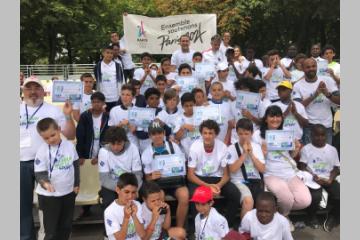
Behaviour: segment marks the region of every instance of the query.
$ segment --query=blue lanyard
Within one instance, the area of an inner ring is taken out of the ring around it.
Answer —
[[[30,117],[29,119],[28,115],[28,111],[27,104],[25,104],[26,116],[26,129],[28,129],[29,121],[33,120],[32,119],[39,110],[43,105],[43,103],[41,103],[41,104]]]
[[[52,146],[48,145],[49,149],[49,160],[50,170],[50,174],[49,178],[51,179],[52,172],[57,161],[58,160],[57,157],[61,143],[61,140],[60,143],[58,145],[54,158],[53,165],[51,165],[52,160],[51,151],[51,147]]]

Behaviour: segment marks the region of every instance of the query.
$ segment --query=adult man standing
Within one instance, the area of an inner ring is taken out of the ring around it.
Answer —
[[[75,127],[74,122],[71,116],[72,110],[71,102],[66,102],[63,108],[63,112],[57,107],[45,102],[44,101],[44,88],[40,80],[33,75],[25,80],[23,87],[24,100],[20,105],[20,237],[21,240],[34,240],[35,236],[32,210],[33,202],[33,194],[35,177],[34,172],[34,163],[36,152],[40,145],[44,143],[44,141],[38,133],[36,129],[37,122],[44,118],[49,117],[54,118],[61,127],[61,131],[64,136],[71,140],[75,138]]]
[[[295,66],[294,59],[297,54],[298,51],[296,46],[293,44],[289,46],[287,50],[287,55],[279,61],[290,71],[295,69]]]
[[[179,40],[179,41],[181,48],[177,50],[172,54],[171,61],[171,65],[175,65],[177,70],[181,64],[186,63],[192,66],[192,58],[195,51],[191,49],[190,48],[190,39],[188,35],[182,35]]]
[[[221,37],[220,35],[216,34],[211,39],[211,48],[203,52],[203,62],[206,62],[214,64],[215,66],[216,67],[218,63],[226,61],[226,58],[224,54],[220,51]]]
[[[326,76],[317,76],[317,64],[315,59],[311,58],[307,58],[303,63],[303,69],[305,76],[305,78],[297,82],[294,86],[295,98],[300,97],[301,101],[305,108],[309,121],[309,125],[303,129],[304,132],[302,141],[304,145],[311,142],[310,133],[311,135],[311,127],[315,124],[323,124],[327,129],[327,143],[331,145],[332,141],[333,129],[332,131],[333,116],[331,110],[332,103],[340,105],[340,96],[338,88],[335,81],[331,78]]]
[[[320,57],[321,51],[321,47],[320,43],[316,43],[311,46],[311,50],[310,53],[312,58],[315,59],[318,64],[321,61],[326,61],[326,60]]]
[[[135,65],[133,61],[132,62],[132,57],[130,53],[125,49],[125,45],[126,46],[124,37],[122,37],[119,41],[119,34],[116,32],[112,32],[111,35],[111,40],[112,44],[119,44],[119,55],[120,55],[124,70],[125,81],[128,83],[132,80],[134,75]]]

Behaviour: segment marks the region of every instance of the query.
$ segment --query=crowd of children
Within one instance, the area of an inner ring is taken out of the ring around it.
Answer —
[[[246,57],[242,56],[240,47],[233,48],[221,42],[221,37],[217,35],[211,38],[211,48],[203,53],[197,52],[189,48],[189,37],[184,35],[180,39],[181,48],[169,58],[164,58],[156,71],[152,65],[152,57],[148,52],[140,56],[142,67],[135,70],[133,78],[125,79],[120,58],[119,63],[113,59],[114,44],[104,49],[102,61],[97,64],[94,71],[99,91],[92,92],[95,81],[91,74],[85,74],[80,78],[84,83],[84,92],[82,102],[74,107],[73,116],[77,122],[76,133],[76,148],[71,142],[60,137],[60,128],[53,118],[44,118],[37,123],[37,131],[44,141],[37,151],[34,166],[40,207],[43,212],[45,239],[67,239],[71,232],[71,225],[76,195],[79,191],[79,171],[86,160],[98,166],[101,187],[100,194],[104,216],[104,235],[109,239],[185,239],[187,234],[194,234],[196,239],[225,239],[236,231],[241,239],[291,239],[292,224],[288,216],[292,210],[306,209],[309,214],[309,226],[318,229],[319,223],[316,214],[324,190],[328,193],[331,210],[324,224],[324,230],[329,231],[339,223],[340,203],[340,185],[339,181],[340,167],[338,151],[331,145],[333,115],[331,111],[335,106],[339,107],[340,67],[332,61],[336,49],[330,46],[324,48],[326,60],[321,58],[312,51],[312,57],[296,53],[296,46],[290,46],[287,57],[280,59],[280,53],[276,50],[268,51],[266,63],[254,58],[254,51],[252,47],[247,48]],[[267,131],[291,131],[294,135],[294,147],[290,150],[274,150],[268,148]],[[129,118],[131,111],[153,112],[153,117],[142,124]],[[253,106],[243,106],[239,98],[238,92],[258,97],[258,102]],[[176,198],[175,227],[171,222],[171,208],[165,201],[167,194]],[[318,61],[330,61],[328,75],[320,75],[317,68]],[[197,71],[197,64],[210,64],[214,70],[205,74]],[[215,199],[224,197],[225,211],[216,208]],[[194,82],[188,85],[176,82],[180,77]],[[301,177],[304,171],[310,174],[310,185]],[[188,214],[194,218],[194,226],[187,225]],[[212,116],[203,120],[202,115]]]

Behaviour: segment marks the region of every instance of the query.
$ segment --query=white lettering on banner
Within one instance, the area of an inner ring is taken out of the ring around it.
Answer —
[[[196,51],[203,51],[210,48],[210,40],[212,36],[216,34],[216,14],[195,14],[179,15],[156,18],[151,18],[139,15],[128,14],[127,16],[123,16],[124,30],[124,37],[127,44],[127,50],[131,53],[139,53],[148,52],[154,54],[172,54],[175,50],[179,49],[179,40],[182,35],[187,35],[191,41],[190,48]]]

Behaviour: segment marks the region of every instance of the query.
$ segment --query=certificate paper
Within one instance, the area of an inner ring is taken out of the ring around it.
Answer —
[[[328,62],[326,61],[320,61],[318,62],[317,63],[318,71],[318,75],[323,76],[329,76],[329,74],[327,72],[328,66]]]
[[[195,126],[200,126],[201,123],[205,120],[206,120],[210,119],[215,121],[219,124],[222,124],[222,120],[221,115],[220,105],[207,105],[209,106],[205,106],[195,107],[193,108],[194,114],[194,118],[193,116]]]
[[[187,92],[191,92],[193,89],[197,87],[199,83],[198,83],[197,79],[196,79],[192,77],[177,76],[176,83],[177,81],[177,86],[178,84],[181,88],[180,96]]]
[[[52,102],[64,102],[68,100],[69,100],[73,103],[77,102],[81,102],[83,93],[83,83],[79,81],[72,81],[55,80],[53,83]]]
[[[215,77],[216,76],[215,65],[210,63],[196,63],[195,66],[195,73],[198,78],[199,79],[203,81],[205,80],[209,80],[211,77]]]
[[[182,154],[171,154],[167,155],[157,155],[152,162],[152,169],[155,169],[161,172],[162,177],[185,176],[184,175],[186,174],[185,163],[185,156]]]
[[[252,113],[252,115],[257,116],[258,116],[260,100],[260,94],[243,91],[237,91],[236,94],[237,94],[236,99],[236,108],[242,110],[242,109],[246,109]]]
[[[130,123],[138,127],[140,127],[144,129],[147,129],[151,121],[153,121],[155,117],[155,112],[156,110],[152,108],[147,108],[133,107],[129,109],[128,114],[128,119]]]
[[[295,146],[294,131],[280,130],[267,130],[265,134],[265,137],[267,145],[267,150],[272,151],[285,151],[294,150]]]

